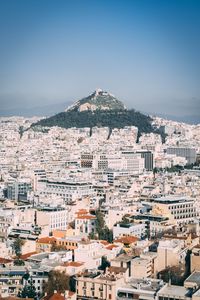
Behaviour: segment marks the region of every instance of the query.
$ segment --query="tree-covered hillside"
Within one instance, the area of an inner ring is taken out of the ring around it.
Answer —
[[[134,126],[138,127],[139,134],[143,132],[149,133],[154,131],[151,124],[151,118],[143,114],[132,109],[133,110],[104,110],[106,111],[96,110],[95,112],[89,111],[78,112],[76,111],[70,111],[62,112],[51,117],[43,119],[36,123],[31,125],[32,127],[39,126],[51,127],[56,126],[67,128],[75,127],[80,128],[89,127],[91,128],[96,126],[101,127],[108,127],[112,129],[115,128],[122,128],[126,126]]]

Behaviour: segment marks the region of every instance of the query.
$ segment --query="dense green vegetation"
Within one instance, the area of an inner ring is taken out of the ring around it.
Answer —
[[[164,168],[154,168],[153,170],[154,176],[156,173],[163,172],[167,172],[171,173],[176,172],[180,172],[186,170],[195,170],[194,167],[198,167],[199,165],[196,163],[192,164],[189,164],[184,166],[176,165],[173,166],[169,168],[168,167]]]
[[[104,256],[102,256],[102,261],[101,266],[98,267],[99,270],[103,270],[105,273],[106,268],[110,267],[110,263],[106,257]]]
[[[22,290],[19,290],[18,297],[21,298],[25,298],[23,299],[28,298],[37,299],[37,294],[35,286],[34,286],[32,278],[30,279],[30,283],[25,285],[24,286]]]
[[[91,128],[96,126],[101,127],[118,128],[122,128],[126,126],[134,126],[138,127],[139,135],[143,132],[149,133],[155,131],[151,124],[151,118],[139,112],[132,109],[133,110],[97,110],[94,112],[89,111],[85,111],[81,112],[73,111],[62,112],[51,117],[43,119],[36,123],[32,125],[32,127],[39,126],[51,127],[56,126],[67,128],[75,127],[80,128],[88,127]]]
[[[188,250],[185,258],[185,262],[182,266],[182,264],[179,264],[179,266],[174,266],[168,267],[157,274],[157,278],[159,278],[166,282],[169,282],[171,279],[171,284],[176,285],[182,286],[183,285],[185,280],[190,274],[190,260],[191,250]]]
[[[44,292],[46,292],[48,296],[49,295],[53,295],[55,289],[59,293],[64,293],[65,291],[70,289],[70,276],[69,276],[64,272],[60,272],[57,270],[53,270],[49,272],[48,277],[48,281],[44,283]]]
[[[90,239],[95,239],[106,240],[110,243],[114,242],[113,241],[113,234],[112,230],[111,230],[107,227],[105,222],[104,217],[101,211],[98,209],[95,213],[97,219],[96,222],[96,233],[90,233],[89,236]]]
[[[14,261],[14,265],[18,266],[23,265],[24,265],[24,261],[20,259],[22,252],[22,246],[24,245],[24,241],[18,237],[14,240],[14,241],[12,245],[13,250],[14,250],[16,257],[16,259]]]

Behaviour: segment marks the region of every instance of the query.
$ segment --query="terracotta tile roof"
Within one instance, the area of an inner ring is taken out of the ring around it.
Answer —
[[[105,240],[99,240],[100,243],[106,246],[107,245],[111,244]]]
[[[88,211],[85,209],[80,209],[80,210],[76,212],[76,219],[96,219],[96,217],[90,214],[89,211]]]
[[[47,299],[52,300],[65,300],[65,299],[64,295],[62,295],[59,293],[55,293]]]
[[[69,291],[69,296],[73,296],[75,293],[76,292]]]
[[[58,293],[57,292],[52,295],[48,295],[43,297],[42,300],[65,300],[65,298],[64,294]],[[69,291],[68,292],[68,296],[70,297],[74,295],[76,293]]]
[[[85,264],[82,262],[67,262],[63,264],[65,265],[63,266],[67,266],[66,267],[68,266],[75,267],[79,267]]]
[[[36,250],[35,252],[31,252],[21,255],[20,258],[24,260],[28,259],[29,257],[35,254],[37,254]]]
[[[117,248],[118,246],[114,244],[112,244],[106,247],[107,250],[112,250],[113,248]]]
[[[5,264],[10,263],[14,260],[8,259],[7,259],[0,257],[0,264]]]
[[[38,239],[37,242],[38,243],[51,244],[56,242],[56,238],[52,237],[45,237]]]
[[[138,238],[134,236],[126,236],[119,238],[113,241],[116,242],[117,242],[125,244],[129,244],[134,243],[139,240],[138,239]]]
[[[78,219],[96,219],[96,217],[91,215],[79,215],[75,218]]]

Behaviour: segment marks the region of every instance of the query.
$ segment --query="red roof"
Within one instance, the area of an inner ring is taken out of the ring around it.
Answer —
[[[80,210],[76,212],[77,217],[75,218],[78,219],[96,219],[96,217],[90,214],[89,211],[88,211],[85,209],[80,209]]]
[[[75,267],[79,267],[85,264],[82,262],[67,262],[63,264],[65,265],[64,266],[68,267],[69,266]]]
[[[0,264],[5,264],[10,263],[13,261],[11,259],[7,259],[0,257]]]
[[[52,300],[65,300],[65,299],[64,295],[62,295],[59,293],[55,293],[47,299]]]
[[[100,243],[104,245],[110,245],[108,244],[110,243],[105,240],[100,240]]]
[[[112,250],[113,248],[117,248],[118,246],[114,244],[112,244],[106,247],[107,250]]]
[[[37,254],[37,252],[31,252],[24,254],[19,257],[24,260],[25,260],[29,258],[31,256],[35,254]]]
[[[51,244],[56,242],[56,238],[52,237],[44,237],[39,239],[38,239],[37,243],[38,241],[38,243]]]
[[[113,241],[115,242],[119,242],[125,244],[129,244],[134,243],[139,240],[137,239],[139,238],[132,236],[123,236],[125,237],[121,237]]]
[[[41,299],[46,300],[65,300],[65,298],[64,294],[58,293],[57,292],[55,293],[54,294],[49,296],[49,295],[46,296]],[[74,292],[68,291],[68,296],[70,297],[74,295]]]

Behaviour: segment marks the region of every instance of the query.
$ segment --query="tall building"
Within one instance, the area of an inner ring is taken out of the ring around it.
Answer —
[[[170,147],[166,149],[166,153],[169,154],[173,154],[177,156],[184,157],[186,158],[188,164],[192,164],[196,162],[196,150],[194,148],[182,147]]]
[[[141,154],[141,157],[144,158],[144,166],[147,171],[152,171],[154,167],[153,158],[153,153],[150,151],[141,150],[139,151],[135,152]]]

